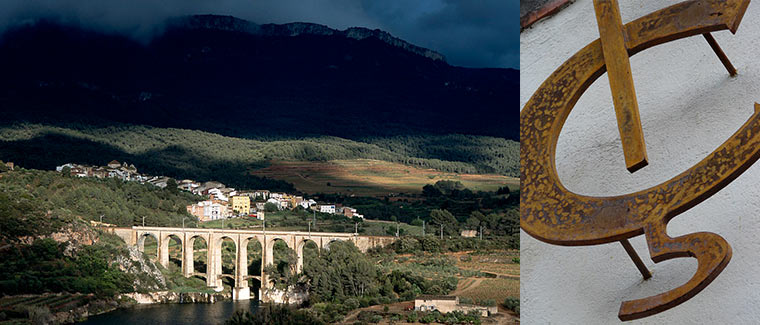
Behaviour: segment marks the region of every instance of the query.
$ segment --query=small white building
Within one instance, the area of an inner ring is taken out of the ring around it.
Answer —
[[[420,295],[415,300],[415,310],[422,311],[430,311],[437,310],[442,313],[447,313],[455,311],[460,311],[468,314],[471,311],[477,311],[483,318],[498,313],[498,307],[493,306],[489,307],[465,304],[460,304],[458,296],[447,296],[425,295]]]
[[[320,205],[319,208],[319,212],[333,214],[337,213],[336,212],[336,208],[334,204],[330,205]]]
[[[216,220],[228,217],[227,206],[219,203],[214,202],[210,204],[204,205],[204,216],[209,220]]]
[[[66,164],[59,166],[56,167],[56,171],[58,172],[62,172],[63,169],[67,167],[70,169],[74,167],[74,164],[72,163],[66,163]]]

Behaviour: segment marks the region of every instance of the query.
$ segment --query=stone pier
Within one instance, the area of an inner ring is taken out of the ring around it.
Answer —
[[[112,232],[121,237],[130,245],[136,245],[143,252],[146,237],[154,237],[158,243],[157,254],[159,263],[165,267],[169,266],[169,243],[173,237],[181,243],[181,268],[185,277],[204,276],[208,286],[218,291],[223,289],[222,278],[228,278],[234,281],[233,300],[247,300],[251,298],[249,283],[250,278],[258,279],[261,284],[258,296],[264,303],[269,300],[265,294],[270,285],[264,267],[273,263],[273,249],[276,241],[281,240],[295,251],[297,259],[296,272],[301,272],[303,268],[303,248],[310,241],[315,243],[318,248],[328,248],[333,241],[351,241],[363,252],[374,246],[384,246],[393,242],[394,237],[376,236],[361,236],[349,233],[293,232],[219,229],[152,227],[134,227],[130,228],[112,228]],[[248,275],[248,243],[253,240],[258,241],[262,249],[261,276]],[[235,243],[235,260],[233,274],[222,273],[222,243],[225,239]],[[197,239],[205,241],[207,249],[206,273],[199,273],[194,271],[194,244]]]

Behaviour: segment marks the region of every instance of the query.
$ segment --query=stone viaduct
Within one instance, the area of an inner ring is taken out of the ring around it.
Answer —
[[[166,268],[169,264],[169,243],[172,238],[181,243],[181,266],[184,277],[201,276],[206,278],[207,285],[220,292],[223,288],[222,279],[226,277],[234,281],[233,300],[247,300],[251,298],[248,279],[257,279],[261,284],[258,297],[263,301],[268,301],[265,288],[269,288],[269,281],[263,267],[273,264],[273,249],[276,241],[281,240],[295,251],[297,259],[296,272],[301,272],[303,265],[303,248],[310,241],[315,243],[318,248],[329,248],[330,243],[337,241],[352,241],[363,253],[372,247],[389,245],[395,237],[379,236],[360,236],[354,233],[336,233],[244,230],[222,229],[154,227],[135,227],[128,228],[112,228],[114,233],[124,239],[127,244],[137,246],[140,251],[144,251],[145,238],[152,237],[158,242],[157,253],[158,261]],[[261,276],[248,275],[248,245],[250,241],[258,241],[262,250]],[[222,270],[222,242],[227,239],[235,243],[234,274],[225,274]],[[194,272],[194,242],[199,239],[205,241],[207,250],[206,273]]]

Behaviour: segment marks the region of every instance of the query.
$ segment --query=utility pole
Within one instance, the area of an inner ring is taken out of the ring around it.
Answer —
[[[359,222],[355,223],[355,234],[358,234],[358,223]]]
[[[185,221],[186,217],[183,217],[182,222],[182,227],[184,231],[185,225]]]
[[[422,235],[424,238],[425,234],[425,222],[423,219],[422,223],[423,221],[422,230]]]
[[[100,217],[100,224],[102,227],[103,220],[102,222],[103,216],[102,214]]]
[[[443,226],[441,223],[440,228],[440,238],[442,241],[443,237]]]
[[[309,231],[308,229],[309,235],[310,238],[311,234],[311,225],[312,221],[310,219],[308,224],[309,228],[308,226]]]
[[[397,239],[399,236],[399,224],[397,221],[396,226],[397,226],[396,235]]]
[[[143,216],[142,219],[142,227],[145,227],[145,216]]]

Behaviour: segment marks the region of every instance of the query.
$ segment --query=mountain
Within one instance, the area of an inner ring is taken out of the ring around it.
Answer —
[[[324,25],[300,22],[284,24],[268,24],[260,25],[230,16],[206,15],[194,15],[174,19],[167,23],[171,28],[190,29],[213,30],[240,32],[266,37],[290,37],[302,35],[323,36],[341,36],[358,40],[374,37],[392,46],[435,60],[446,61],[444,56],[437,52],[411,44],[379,29],[372,30],[360,27],[353,27],[342,31],[333,29]]]
[[[227,16],[202,15],[168,20],[161,32],[148,41],[138,41],[122,35],[44,21],[9,28],[0,38],[0,127],[24,122],[59,126],[82,125],[141,125],[199,130],[234,137],[263,139],[332,136],[362,141],[379,137],[460,134],[495,137],[518,140],[518,71],[509,69],[476,69],[450,66],[441,54],[409,43],[382,31],[359,28],[337,30],[317,24],[301,23],[261,25]]]

